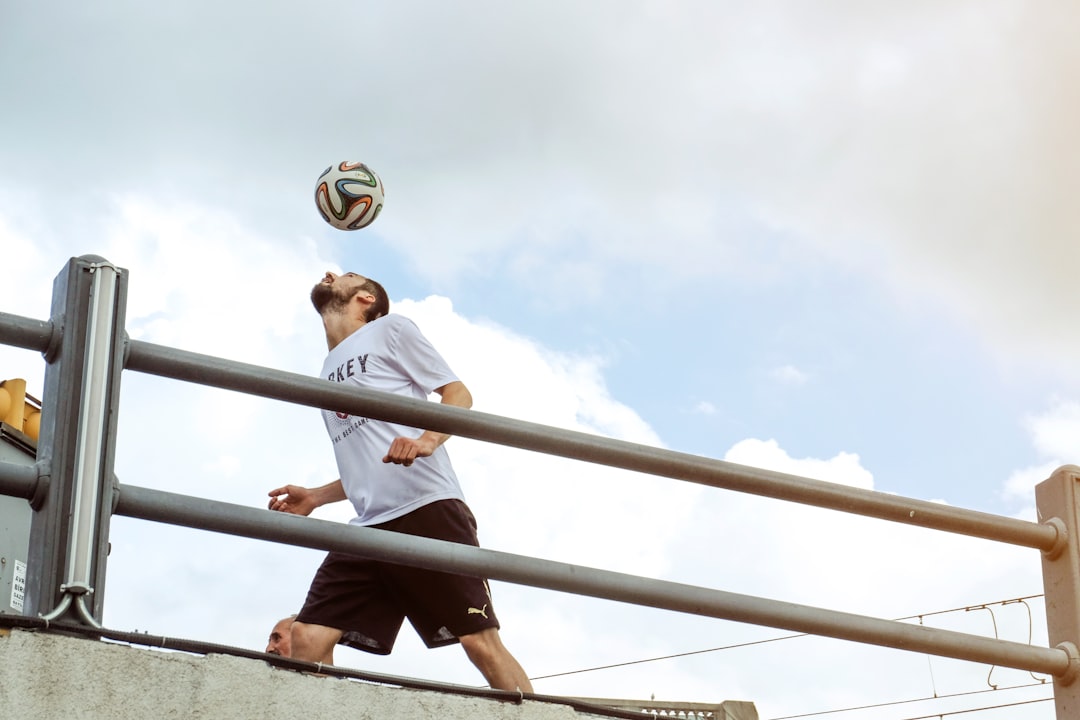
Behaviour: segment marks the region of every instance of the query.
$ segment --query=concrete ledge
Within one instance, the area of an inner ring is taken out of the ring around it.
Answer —
[[[493,699],[411,689],[341,679],[316,677],[272,667],[260,660],[215,654],[205,656],[145,649],[110,642],[20,629],[0,629],[0,716],[8,718],[100,718],[140,720],[147,718],[259,718],[263,720],[295,720],[299,717],[317,717],[321,720],[385,720],[393,718],[548,720],[603,718],[562,705],[526,699],[520,704]]]

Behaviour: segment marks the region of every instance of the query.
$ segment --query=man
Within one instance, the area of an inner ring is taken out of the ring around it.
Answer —
[[[405,616],[429,648],[459,643],[492,688],[532,692],[532,684],[516,660],[502,644],[486,581],[480,579],[407,567],[330,552],[317,572],[303,606],[291,629],[293,658],[330,664],[334,646],[339,643],[377,654],[389,654]],[[315,489],[289,485],[271,491],[270,510],[306,515],[324,504],[349,499],[358,515],[350,523],[477,546],[476,525],[443,445],[450,435],[324,410],[324,420],[334,447],[340,479]],[[472,395],[411,320],[389,313],[389,298],[380,284],[354,273],[339,275],[328,272],[313,289],[310,297],[323,322],[329,353],[324,363],[323,378],[422,399],[436,392],[444,404],[465,408],[472,407]]]
[[[291,657],[291,629],[295,619],[297,616],[294,614],[280,620],[275,624],[269,636],[265,652],[269,654],[287,657]]]

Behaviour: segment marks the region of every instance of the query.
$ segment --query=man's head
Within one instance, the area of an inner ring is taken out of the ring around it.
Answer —
[[[311,300],[319,315],[341,312],[346,309],[355,297],[359,296],[367,302],[364,322],[370,322],[389,313],[389,300],[386,291],[378,282],[351,272],[339,275],[327,271],[323,279],[312,288]]]
[[[291,627],[296,618],[296,614],[279,620],[273,628],[269,636],[267,646],[265,650],[266,653],[286,657],[291,657]]]

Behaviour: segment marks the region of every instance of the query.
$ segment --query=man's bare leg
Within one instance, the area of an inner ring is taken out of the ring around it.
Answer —
[[[333,651],[338,641],[342,635],[341,631],[330,627],[296,621],[292,624],[291,633],[292,655],[294,659],[333,665]]]
[[[506,690],[518,690],[529,693],[533,693],[533,687],[522,667],[504,646],[496,628],[489,628],[478,632],[465,635],[458,638],[468,657],[481,672],[492,688]]]

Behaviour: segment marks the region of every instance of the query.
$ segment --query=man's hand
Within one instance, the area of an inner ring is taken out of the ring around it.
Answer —
[[[400,464],[407,467],[412,465],[413,461],[419,457],[427,457],[431,456],[440,443],[435,435],[430,433],[426,433],[417,438],[399,437],[394,439],[387,453],[383,459],[383,463],[391,463]]]
[[[394,439],[382,461],[386,463],[393,463],[411,467],[415,458],[431,456],[451,435],[428,430],[417,438],[399,437]],[[468,409],[472,406],[472,397],[470,392],[461,381],[454,381],[435,389],[434,392],[440,395],[442,404]]]
[[[320,505],[316,501],[314,492],[310,489],[293,485],[286,486],[273,490],[268,493],[271,498],[268,505],[269,510],[307,516]]]

